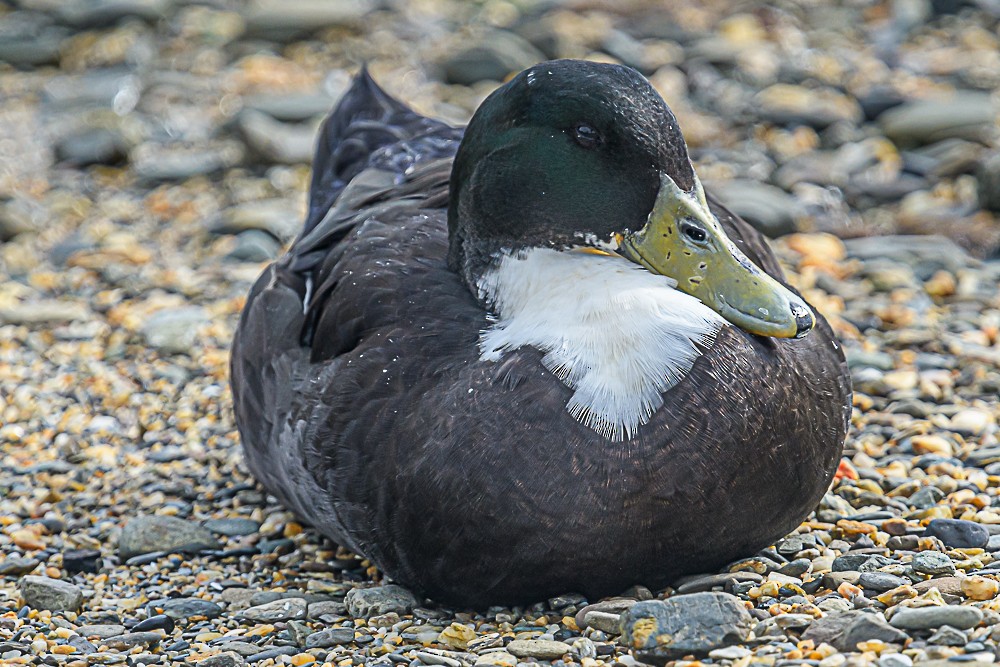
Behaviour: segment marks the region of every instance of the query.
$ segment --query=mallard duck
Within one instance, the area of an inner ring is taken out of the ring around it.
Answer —
[[[570,591],[596,599],[641,583],[656,590],[687,573],[704,572],[759,550],[791,531],[815,506],[831,482],[844,442],[852,394],[842,351],[826,321],[788,283],[762,236],[704,192],[671,109],[641,75],[628,67],[562,59],[525,69],[486,98],[464,130],[425,118],[388,96],[363,71],[324,124],[318,141],[305,227],[286,255],[265,269],[249,294],[232,347],[232,382],[236,418],[249,468],[266,489],[331,540],[371,559],[390,579],[444,604],[472,607],[533,601]]]

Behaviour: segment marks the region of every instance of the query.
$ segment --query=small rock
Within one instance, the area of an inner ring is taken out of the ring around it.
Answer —
[[[156,614],[141,621],[131,628],[131,632],[146,632],[160,630],[168,634],[172,633],[175,627],[174,620],[169,616],[165,614]]]
[[[923,593],[928,591],[932,588],[937,588],[940,593],[947,595],[962,595],[962,579],[954,576],[949,576],[945,577],[939,577],[914,583],[913,588],[919,593]]]
[[[875,639],[888,643],[904,643],[907,638],[906,634],[888,624],[880,613],[869,613],[856,610],[833,612],[813,622],[802,635],[802,639],[822,643],[827,643],[842,651],[856,651],[858,643]]]
[[[993,599],[1000,591],[1000,584],[997,580],[977,575],[975,575],[961,580],[961,589],[963,594],[970,599],[978,601],[983,601]]]
[[[85,638],[102,640],[119,635],[124,634],[126,629],[123,625],[115,624],[94,624],[92,625],[82,625],[77,628],[79,635]]]
[[[992,102],[988,93],[970,92],[960,92],[949,98],[907,102],[883,113],[878,121],[886,135],[895,142],[902,145],[927,144],[949,138],[957,138],[984,142],[988,140],[990,131],[995,127],[997,111]]]
[[[901,608],[892,616],[890,623],[893,627],[908,630],[924,630],[938,628],[944,625],[948,625],[961,630],[969,629],[976,626],[983,619],[983,613],[976,607],[952,605],[938,605],[916,608]]]
[[[888,654],[883,654],[879,659],[877,663],[879,667],[913,667],[913,659],[906,655],[901,653],[890,653]]]
[[[226,651],[203,659],[197,662],[199,667],[242,667],[246,665],[246,661],[242,655],[233,651]]]
[[[211,231],[218,234],[240,234],[247,231],[258,231],[265,232],[282,242],[290,241],[300,231],[301,221],[296,203],[285,199],[275,198],[255,201],[227,208],[212,226]]]
[[[887,557],[874,554],[854,554],[850,553],[839,557],[834,560],[831,568],[832,572],[845,572],[849,571],[866,572],[873,572],[894,562]]]
[[[222,608],[216,603],[198,598],[173,598],[175,599],[158,600],[149,602],[149,607],[160,609],[163,614],[175,620],[182,620],[194,617],[216,618],[222,614]]]
[[[39,565],[40,561],[34,558],[26,557],[9,557],[0,562],[0,576],[21,576],[30,573]]]
[[[124,561],[135,556],[162,551],[193,552],[209,549],[218,549],[222,546],[208,530],[197,524],[174,517],[168,516],[149,515],[137,517],[130,520],[123,527],[119,541],[119,557]],[[164,311],[159,311],[146,323],[148,324]]]
[[[537,49],[524,39],[507,31],[497,30],[488,32],[474,40],[473,45],[453,51],[451,55],[440,63],[444,80],[449,83],[464,85],[471,85],[484,80],[503,81],[512,73],[518,72],[546,59]]]
[[[575,616],[575,622],[580,629],[586,629],[587,625],[586,617],[591,612],[596,611],[611,614],[619,614],[636,604],[636,600],[630,599],[616,599],[614,600],[608,600],[588,605],[579,610]],[[729,580],[727,578],[723,578],[722,583]],[[755,576],[760,580],[759,574]]]
[[[247,145],[263,162],[282,164],[307,164],[312,160],[318,126],[316,123],[293,124],[280,122],[265,114],[245,108],[237,117],[237,125]]]
[[[353,628],[347,627],[340,627],[336,628],[330,628],[318,631],[311,634],[306,638],[306,648],[328,648],[353,642],[355,637],[355,632]]]
[[[248,36],[281,42],[292,41],[320,30],[341,26],[353,26],[360,22],[378,7],[376,0],[257,0],[243,6],[242,12]]]
[[[348,592],[345,598],[345,602],[348,612],[352,617],[366,619],[391,612],[397,613],[401,615],[411,612],[419,603],[416,597],[408,590],[399,585],[388,585],[369,588],[355,588]]]
[[[968,643],[968,639],[962,631],[947,625],[942,626],[927,640],[929,644],[944,646],[964,646]]]
[[[618,614],[596,611],[589,611],[585,616],[585,623],[587,627],[594,628],[610,635],[616,635],[620,634],[620,615]]]
[[[688,654],[705,657],[711,650],[745,642],[754,623],[740,600],[733,595],[715,592],[703,592],[674,597],[665,601],[655,600],[639,602],[622,614],[623,643],[634,652],[637,659],[650,664],[660,665]]]
[[[29,302],[0,307],[0,324],[29,325],[42,325],[87,320],[92,317],[92,313],[84,304],[75,302],[46,299],[39,299]]]
[[[205,521],[202,525],[214,534],[231,537],[251,535],[258,532],[261,524],[254,520],[243,518],[223,518],[221,519],[212,519]]]
[[[474,664],[478,666],[515,667],[518,663],[518,658],[506,651],[493,651],[478,656]]]
[[[714,660],[737,660],[748,656],[752,654],[749,649],[739,646],[730,646],[716,649],[709,652],[708,657]]]
[[[148,344],[166,354],[189,354],[197,339],[198,328],[208,322],[208,316],[203,308],[195,306],[168,308],[155,312],[144,322],[140,329]],[[214,544],[215,546],[201,548],[219,548],[219,543],[206,532],[212,540],[205,544]],[[156,550],[166,550],[179,548],[175,546]],[[155,551],[152,549],[143,553]]]
[[[907,579],[898,576],[883,572],[863,572],[858,579],[858,584],[867,591],[883,592],[911,583]]]
[[[125,634],[110,637],[101,641],[101,644],[115,650],[128,651],[137,646],[145,646],[159,643],[164,636],[162,632],[130,632]]]
[[[911,566],[914,572],[930,575],[953,574],[956,569],[952,560],[946,555],[940,552],[934,551],[924,551],[915,554],[911,562]]]
[[[339,617],[347,615],[347,608],[344,602],[330,600],[330,601],[313,602],[309,604],[307,612],[307,617],[311,620],[319,619],[324,616],[328,616]]]
[[[744,219],[769,238],[775,238],[797,231],[796,220],[805,214],[801,205],[791,196],[779,188],[755,181],[743,180],[734,180],[717,183],[711,190],[726,208]]]
[[[241,618],[247,619],[259,623],[272,623],[294,619],[299,620],[306,618],[307,604],[303,598],[286,598],[245,609],[240,614]]]
[[[97,127],[95,128],[85,128],[78,133],[69,135],[61,139],[55,146],[56,155],[59,160],[75,166],[81,167],[96,164],[114,165],[123,162],[127,156],[128,146],[121,134],[111,129]]]
[[[255,230],[248,230],[237,235],[235,245],[227,255],[227,259],[234,262],[250,262],[259,263],[275,259],[281,253],[281,245],[274,237],[267,233]]]
[[[1000,152],[996,152],[983,159],[976,172],[978,201],[981,208],[1000,213]]]
[[[948,548],[980,548],[985,547],[989,540],[990,535],[985,526],[971,521],[956,519],[933,519],[927,526],[924,535],[928,537],[938,537]]]
[[[68,573],[73,574],[82,572],[93,573],[97,573],[100,569],[101,552],[94,549],[72,549],[63,552],[63,567]]]
[[[562,642],[548,640],[534,639],[523,639],[521,640],[514,640],[507,645],[506,649],[510,654],[519,658],[533,658],[545,660],[555,660],[561,657],[570,650],[570,646]]]
[[[25,605],[37,610],[62,611],[78,611],[84,598],[81,589],[77,586],[64,581],[43,576],[27,575],[20,579],[19,584],[20,594]]]

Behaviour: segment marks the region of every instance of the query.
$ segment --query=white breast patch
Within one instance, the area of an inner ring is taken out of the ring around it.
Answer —
[[[534,249],[500,259],[498,267],[478,281],[479,296],[493,307],[499,321],[480,335],[481,360],[498,362],[505,352],[529,345],[545,353],[543,364],[575,392],[566,406],[571,415],[609,440],[619,441],[632,437],[640,425],[647,423],[663,402],[662,394],[680,381],[690,370],[702,350],[710,346],[726,320],[695,298],[676,290],[674,280],[652,273],[624,258],[580,252]]]

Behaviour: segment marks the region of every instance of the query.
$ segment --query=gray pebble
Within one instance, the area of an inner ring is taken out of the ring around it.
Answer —
[[[39,565],[40,561],[34,558],[22,557],[9,557],[0,562],[0,576],[21,576],[30,573]]]
[[[635,653],[637,659],[650,664],[660,665],[688,654],[705,657],[711,650],[745,642],[754,623],[739,598],[725,593],[703,592],[673,597],[665,601],[655,600],[638,603],[622,614],[623,643]],[[654,626],[653,632],[644,631],[651,620]],[[644,628],[643,632],[634,632],[640,625]]]
[[[328,648],[339,645],[350,643],[354,641],[355,633],[354,629],[349,627],[339,627],[337,628],[329,628],[315,632],[308,636],[305,644],[306,648]]]
[[[197,663],[201,667],[243,667],[246,663],[244,657],[238,653],[231,651],[226,651],[201,660]]]
[[[554,660],[559,658],[570,651],[570,646],[562,642],[538,639],[522,639],[512,641],[507,645],[506,650],[511,654],[519,658],[535,658],[545,660]]]
[[[24,604],[34,609],[56,611],[78,611],[83,600],[83,593],[79,587],[68,582],[43,576],[27,575],[20,579],[19,588]]]
[[[259,623],[272,623],[291,620],[300,620],[306,618],[307,602],[301,598],[286,598],[245,609],[240,613],[240,617]]]
[[[914,572],[922,574],[932,575],[953,574],[956,568],[952,560],[945,554],[935,551],[924,551],[915,554],[911,562],[911,566]]]
[[[175,598],[164,600],[158,600],[148,603],[152,607],[161,609],[163,614],[173,619],[178,620],[203,616],[210,619],[222,615],[222,608],[216,603],[198,598]]]
[[[894,627],[906,630],[922,630],[938,628],[944,625],[948,625],[961,630],[971,628],[977,625],[983,618],[983,613],[975,607],[954,605],[919,607],[917,608],[902,608],[891,617],[890,624]]]
[[[402,615],[410,612],[420,603],[409,590],[397,585],[391,584],[389,585],[367,588],[355,588],[348,592],[345,598],[346,609],[352,617],[365,619],[392,612]]]
[[[197,339],[198,328],[209,321],[208,315],[202,307],[195,306],[163,309],[152,314],[140,327],[140,331],[148,344],[166,354],[189,354]],[[219,542],[208,531],[194,524],[190,524],[191,528],[171,539],[164,535],[153,538],[160,541],[151,543],[161,543],[167,545],[156,549],[150,549],[135,554],[175,549],[184,544],[181,540],[195,538],[195,529],[202,531],[196,544],[204,545],[198,548],[220,548]],[[143,525],[144,530],[150,529]]]
[[[206,549],[217,549],[222,546],[210,531],[195,523],[174,517],[150,515],[137,517],[130,520],[123,527],[119,541],[119,556],[123,561],[135,556],[162,551],[195,552]],[[149,327],[147,338],[153,337],[163,342],[159,337],[163,333],[154,333],[153,329],[167,324],[168,317],[160,315],[165,311],[160,311],[148,320],[144,328]],[[187,326],[193,326],[189,320]]]

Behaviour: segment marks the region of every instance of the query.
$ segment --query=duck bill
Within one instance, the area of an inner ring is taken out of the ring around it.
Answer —
[[[771,337],[796,338],[806,335],[815,325],[815,317],[805,301],[753,264],[730,240],[709,208],[701,183],[696,178],[693,191],[687,192],[679,188],[672,179],[664,175],[655,205],[643,230],[621,237],[620,253],[655,273],[670,277],[677,282],[677,289],[697,298],[731,323],[750,333]]]

